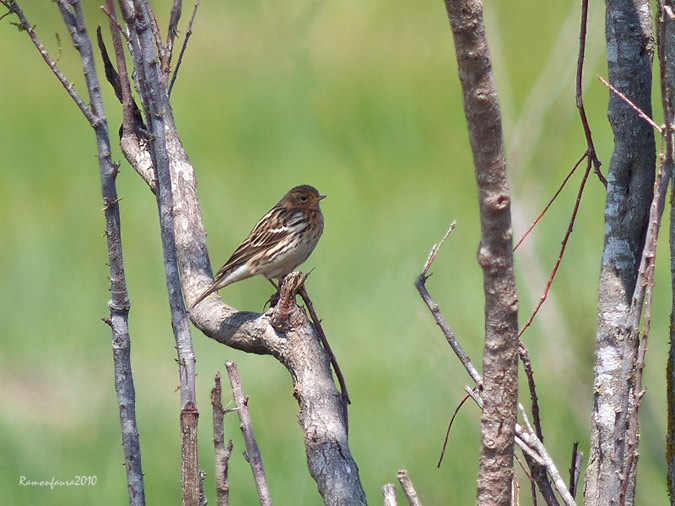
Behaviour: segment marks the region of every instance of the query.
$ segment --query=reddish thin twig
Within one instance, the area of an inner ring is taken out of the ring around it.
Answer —
[[[561,184],[553,196],[541,212],[521,237],[513,248],[514,253],[520,245],[543,217],[548,210],[559,195],[571,177],[584,159],[590,155],[587,150],[576,163]]]
[[[329,344],[324,331],[321,325],[321,321],[314,310],[312,302],[303,283],[302,287],[298,292],[305,304],[316,329],[322,344],[322,345],[328,354],[333,368],[339,384],[343,401],[343,411],[344,409],[345,423],[347,420],[347,405],[351,404],[345,381],[336,358]]]
[[[580,31],[580,41],[577,65],[576,84],[576,102],[587,143],[587,154],[593,164],[595,173],[606,189],[607,187],[607,181],[600,171],[601,163],[597,157],[589,123],[587,118],[583,101],[583,89],[582,85],[583,81],[583,69],[585,53],[588,13],[588,0],[582,0]]]
[[[585,172],[577,194],[577,196],[567,231],[562,242],[561,249],[544,291],[531,315],[520,331],[519,338],[530,325],[548,296],[553,280],[559,267],[567,245],[568,240],[573,228],[579,208],[583,192],[592,166],[591,159],[588,158]]]
[[[641,109],[635,104],[624,94],[611,84],[602,77],[598,75],[598,79],[608,88],[620,98],[644,120],[658,132],[662,135],[663,131],[662,127],[656,124],[653,119],[649,116]]]
[[[449,438],[450,431],[456,417],[464,403],[471,397],[467,394],[460,402],[456,408],[451,418],[447,428],[444,441],[439,459],[437,464],[437,468],[440,468],[447,446]]]

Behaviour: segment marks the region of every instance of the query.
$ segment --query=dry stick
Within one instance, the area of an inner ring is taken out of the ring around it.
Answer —
[[[650,328],[651,308],[654,280],[654,272],[657,240],[668,187],[673,171],[672,153],[667,164],[661,156],[656,178],[654,194],[650,208],[649,222],[637,280],[631,302],[630,318],[628,324],[630,332],[639,332],[641,310],[644,305],[645,311],[644,316],[645,320],[643,334],[637,350],[634,372],[630,377],[634,384],[632,390],[628,420],[629,428],[626,432],[626,437],[630,447],[626,453],[624,470],[627,476],[633,466],[638,452],[639,434],[637,428],[639,423],[638,409],[645,391],[641,386],[642,374],[647,346],[647,341]],[[624,478],[619,495],[619,503],[623,504],[630,480]],[[669,145],[667,152],[672,152],[672,139],[664,141]],[[667,127],[664,135],[667,138],[673,135]]]
[[[480,387],[482,383],[482,378],[475,368],[457,340],[453,332],[426,288],[426,281],[432,275],[428,273],[435,258],[438,251],[450,234],[454,229],[456,222],[453,221],[445,235],[439,243],[434,244],[424,265],[422,272],[415,281],[415,285],[422,299],[425,303],[432,314],[437,324],[441,329],[449,344],[475,384]]]
[[[249,462],[256,485],[259,499],[261,506],[267,506],[271,505],[271,499],[265,476],[263,465],[259,448],[255,439],[247,406],[249,398],[244,395],[237,369],[236,364],[229,361],[225,363],[231,385],[235,405],[240,421],[240,426],[244,439]]]
[[[120,7],[130,35],[130,47],[135,69],[136,82],[141,96],[150,137],[149,148],[157,178],[156,200],[158,209],[164,268],[172,326],[178,358],[180,385],[181,460],[181,490],[184,505],[198,504],[201,484],[198,457],[197,434],[198,414],[195,384],[195,360],[185,304],[183,298],[178,262],[172,186],[170,160],[167,143],[166,116],[171,114],[163,78],[157,64],[158,55],[154,43],[153,35],[148,28],[151,22],[147,11],[151,11],[146,0],[133,0],[133,6],[128,2],[120,2]]]
[[[576,497],[578,482],[580,475],[583,458],[583,452],[578,452],[578,442],[573,443],[573,449],[571,463],[569,471],[570,475],[569,490],[572,497]]]
[[[312,302],[303,283],[299,293],[305,304],[319,336],[323,347],[329,355],[331,363],[339,384],[342,398],[345,424],[348,428],[348,406],[351,402],[348,393],[345,381],[336,358],[329,344],[319,318],[314,310]]]
[[[583,193],[592,165],[592,160],[588,150],[577,163],[577,167],[585,157],[587,161],[586,169],[579,188],[573,211],[558,257],[547,282],[544,292],[526,323],[519,332],[519,341],[525,330],[529,327],[541,308],[547,297],[556,274],[559,267],[575,222]],[[538,438],[543,442],[543,434],[539,412],[538,402],[531,364],[529,358],[525,345],[520,340],[519,345],[519,355],[523,363],[528,383],[532,405],[532,412]],[[548,483],[541,474],[544,471],[533,467],[531,472],[538,480],[541,485],[540,489],[548,505],[556,505],[558,502],[553,493]],[[526,455],[526,459],[530,465],[530,462]]]
[[[382,491],[384,498],[384,506],[397,506],[396,496],[395,491],[395,486],[392,482],[382,487]]]
[[[142,123],[139,109],[134,101],[126,65],[126,59],[123,45],[121,35],[127,36],[126,32],[122,28],[118,21],[114,5],[113,0],[106,0],[106,7],[104,11],[108,16],[118,72],[113,68],[109,70],[106,60],[105,48],[101,37],[99,46],[104,57],[104,66],[108,80],[115,90],[117,96],[123,107],[123,116],[122,135],[136,133],[138,129],[138,122]],[[117,87],[112,79],[117,75]]]
[[[516,432],[521,439],[531,445],[531,448],[535,449],[540,457],[543,461],[543,466],[547,469],[556,489],[566,505],[570,506],[576,504],[574,499],[567,488],[565,483],[544,446],[536,436],[530,424],[522,404],[519,404],[519,410],[527,429],[527,433],[524,432],[520,426],[516,425]]]
[[[111,297],[108,304],[111,315],[103,320],[111,327],[115,385],[118,401],[129,501],[132,506],[145,505],[143,473],[141,463],[141,455],[135,410],[135,392],[130,357],[130,339],[128,325],[129,300],[125,276],[120,225],[121,221],[115,184],[118,168],[110,159],[110,143],[100,89],[95,71],[92,47],[87,35],[80,2],[72,2],[72,10],[59,3],[64,21],[68,27],[74,44],[80,54],[92,109],[86,105],[46,51],[17,3],[2,0],[0,3],[8,9],[8,14],[16,15],[23,30],[27,33],[44,60],[94,129],[96,135],[99,161],[99,171],[106,223],[106,233]]]
[[[611,84],[607,81],[601,76],[597,76],[601,83],[604,85],[614,93],[620,98],[644,120],[651,126],[660,134],[663,134],[663,129],[658,125],[654,121],[654,120],[635,104],[624,94]]]
[[[79,1],[63,2],[59,0],[58,5],[65,23],[69,29],[73,43],[80,54],[91,105],[91,109],[82,110],[87,119],[90,111],[96,119],[93,125],[96,134],[104,204],[107,224],[106,235],[108,239],[109,261],[111,277],[110,324],[113,331],[113,352],[115,372],[115,385],[118,397],[128,490],[130,504],[137,505],[145,504],[143,476],[141,464],[141,456],[135,412],[135,395],[130,358],[130,342],[128,330],[128,321],[129,303],[124,274],[120,228],[120,218],[115,183],[118,167],[110,160],[110,144],[100,88],[95,69],[93,48],[87,34],[82,8]]]
[[[543,217],[557,198],[569,180],[581,163],[588,155],[587,151],[576,163],[561,184],[553,196],[541,212],[532,223],[518,241],[512,250],[515,252],[521,244]]]
[[[527,349],[521,340],[519,344],[519,355],[523,365],[524,371],[526,375],[531,398],[532,406],[531,406],[537,437],[543,442],[544,440],[539,413],[538,397],[537,397],[533,374],[532,366]]]
[[[120,142],[123,154],[130,164],[148,185],[152,192],[156,195],[156,180],[154,167],[148,150],[141,147],[141,143],[147,146],[149,136],[142,115],[133,97],[126,67],[126,59],[121,35],[124,36],[128,44],[131,44],[127,34],[119,24],[114,6],[113,0],[106,0],[106,6],[101,9],[108,16],[115,55],[119,74],[111,62],[101,35],[100,28],[97,32],[99,47],[103,61],[106,76],[122,106],[123,112],[123,119]]]
[[[100,121],[75,90],[73,85],[60,70],[53,59],[49,55],[47,51],[41,43],[34,30],[34,27],[29,24],[18,4],[15,0],[0,0],[0,3],[9,10],[8,14],[13,14],[18,17],[22,30],[26,32],[37,49],[45,62],[76,104],[92,127],[96,128]]]
[[[437,468],[440,468],[447,446],[449,438],[450,431],[456,417],[464,403],[471,397],[467,393],[456,408],[451,418],[447,428],[444,441],[439,459],[437,464]]]
[[[531,401],[531,408],[537,437],[543,443],[544,440],[539,411],[538,397],[536,391],[532,366],[527,349],[522,341],[519,341],[519,354],[527,380]],[[526,453],[524,456],[527,463],[530,468],[533,479],[531,482],[531,493],[534,505],[537,505],[536,490],[533,483],[540,483],[540,490],[545,501],[548,506],[557,506],[559,503],[546,477],[546,471],[545,467],[532,460]]]
[[[397,477],[400,484],[402,488],[410,506],[423,506],[412,483],[409,476],[408,471],[404,469],[397,472]]]
[[[175,82],[176,80],[179,69],[182,62],[183,56],[187,47],[188,41],[192,34],[192,27],[198,8],[200,4],[199,0],[195,0],[193,12],[190,20],[188,24],[188,28],[182,45],[176,65],[175,69],[172,76],[168,90],[169,97],[170,96]]]
[[[231,439],[226,447],[224,443],[224,416],[227,412],[223,409],[222,402],[222,393],[220,372],[215,374],[214,386],[211,392],[211,400],[213,412],[213,437],[215,461],[216,498],[218,506],[228,506],[229,500],[228,466],[233,446]]]
[[[582,0],[581,18],[580,27],[580,41],[577,65],[576,82],[576,103],[579,113],[587,143],[587,149],[586,153],[593,164],[595,173],[598,177],[606,189],[607,187],[607,181],[600,171],[601,163],[597,157],[589,124],[587,118],[583,101],[583,72],[585,53],[588,13],[588,0]]]
[[[588,156],[586,169],[580,185],[575,203],[566,234],[563,239],[561,249],[555,264],[544,291],[534,310],[527,321],[519,332],[519,339],[525,331],[530,325],[548,296],[553,280],[559,267],[567,245],[568,240],[572,232],[573,228],[579,208],[584,189],[591,169],[591,158]]]
[[[426,289],[425,284],[429,276],[428,272],[440,247],[454,227],[453,223],[441,242],[433,246],[424,267],[415,284],[423,300],[432,314],[454,352],[478,387],[482,382],[482,378],[462,349],[453,333],[440,311],[437,305]],[[554,463],[543,445],[534,434],[529,434],[517,422],[515,426],[516,433],[515,442],[521,449],[525,453],[546,469],[548,473],[552,478],[559,475]],[[553,484],[567,506],[575,506],[576,504],[561,480],[554,479]],[[469,388],[464,388],[470,396],[482,411],[483,408],[483,400]],[[548,483],[538,483],[540,490],[545,489]]]
[[[178,25],[182,12],[182,0],[174,0],[173,3],[170,14],[170,18],[168,27],[166,41],[164,45],[164,53],[162,65],[162,70],[166,75],[169,72],[173,50],[174,41],[178,31]]]

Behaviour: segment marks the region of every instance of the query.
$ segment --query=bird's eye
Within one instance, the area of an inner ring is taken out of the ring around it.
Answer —
[[[301,195],[300,198],[300,200],[304,202],[305,201],[307,200],[307,196],[303,195]]]

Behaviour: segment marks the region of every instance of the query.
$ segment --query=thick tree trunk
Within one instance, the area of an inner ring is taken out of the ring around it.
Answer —
[[[481,223],[481,240],[478,252],[478,260],[483,271],[485,302],[485,341],[483,359],[483,395],[484,405],[481,422],[481,449],[477,493],[477,505],[510,505],[513,470],[514,433],[516,422],[518,379],[518,345],[517,300],[513,267],[510,191],[506,175],[499,103],[493,77],[480,0],[446,0],[446,6],[455,43],[455,47],[478,189]]]
[[[630,434],[637,434],[637,418],[629,415],[638,407],[630,404],[635,397],[636,358],[639,342],[638,330],[629,325],[631,305],[647,227],[650,204],[652,200],[655,169],[655,143],[652,127],[642,119],[616,94],[610,93],[608,115],[614,134],[615,145],[609,169],[605,218],[605,235],[598,294],[598,325],[596,338],[594,398],[591,433],[591,445],[585,485],[585,502],[588,506],[633,503],[637,457],[637,442]],[[650,4],[647,0],[606,0],[606,34],[609,76],[610,82],[647,114],[651,116],[652,61],[654,50]]]

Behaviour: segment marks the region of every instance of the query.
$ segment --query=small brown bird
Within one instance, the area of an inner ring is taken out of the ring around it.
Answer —
[[[262,217],[247,237],[218,272],[212,285],[195,300],[191,307],[195,306],[210,294],[232,283],[260,274],[270,280],[281,279],[307,260],[317,244],[323,230],[324,220],[318,203],[327,196],[321,194],[311,185],[302,185],[293,188],[266,214]]]

